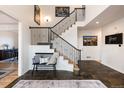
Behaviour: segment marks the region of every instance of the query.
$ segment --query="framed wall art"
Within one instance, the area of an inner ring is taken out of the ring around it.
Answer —
[[[69,17],[70,11],[70,7],[55,7],[55,16],[58,17]]]
[[[97,46],[97,36],[83,36],[83,46]]]
[[[39,26],[40,24],[40,7],[38,5],[34,5],[34,20]]]
[[[123,44],[123,33],[120,33],[116,34],[105,36],[105,44]]]

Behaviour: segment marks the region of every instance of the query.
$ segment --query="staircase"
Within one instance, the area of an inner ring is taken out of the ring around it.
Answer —
[[[67,60],[65,61],[69,64],[72,64],[74,68],[78,68],[78,64],[77,66],[79,60],[81,60],[81,50],[78,49],[67,41],[67,40],[64,39],[64,33],[66,33],[65,31],[71,30],[70,31],[75,27],[76,22],[83,21],[84,19],[84,14],[85,8],[76,8],[71,12],[69,17],[65,17],[61,20],[55,25],[52,27],[30,27],[31,31],[31,44],[33,45],[37,45],[39,43],[43,43],[45,42],[52,43],[52,48],[56,51],[54,52],[59,52],[60,56],[60,59]],[[70,67],[72,67],[71,65]]]

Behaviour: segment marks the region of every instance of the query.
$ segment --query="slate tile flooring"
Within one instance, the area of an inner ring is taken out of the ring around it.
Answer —
[[[98,62],[94,61],[80,61],[79,64],[80,70],[80,74],[79,76],[75,75],[71,72],[67,71],[56,71],[56,73],[53,71],[35,71],[33,75],[32,76],[32,72],[31,70],[26,73],[22,76],[7,86],[7,87],[11,87],[16,84],[19,80],[86,80],[90,79],[95,80],[99,80],[107,86],[107,87],[112,88],[124,88],[124,74],[121,73],[106,66]]]

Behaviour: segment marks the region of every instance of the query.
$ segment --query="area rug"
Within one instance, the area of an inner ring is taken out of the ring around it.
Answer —
[[[0,76],[6,73],[7,72],[0,72]]]
[[[14,88],[107,88],[101,81],[97,80],[21,80],[12,87]]]
[[[0,60],[0,63],[18,63],[18,62],[17,58],[13,59],[14,58],[8,58],[10,59]]]
[[[12,70],[14,69],[0,69],[0,79],[4,77],[14,71]]]

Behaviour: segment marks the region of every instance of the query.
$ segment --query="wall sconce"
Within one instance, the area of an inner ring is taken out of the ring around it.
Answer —
[[[44,18],[44,22],[50,22],[51,20],[52,19],[48,16],[45,16]]]

